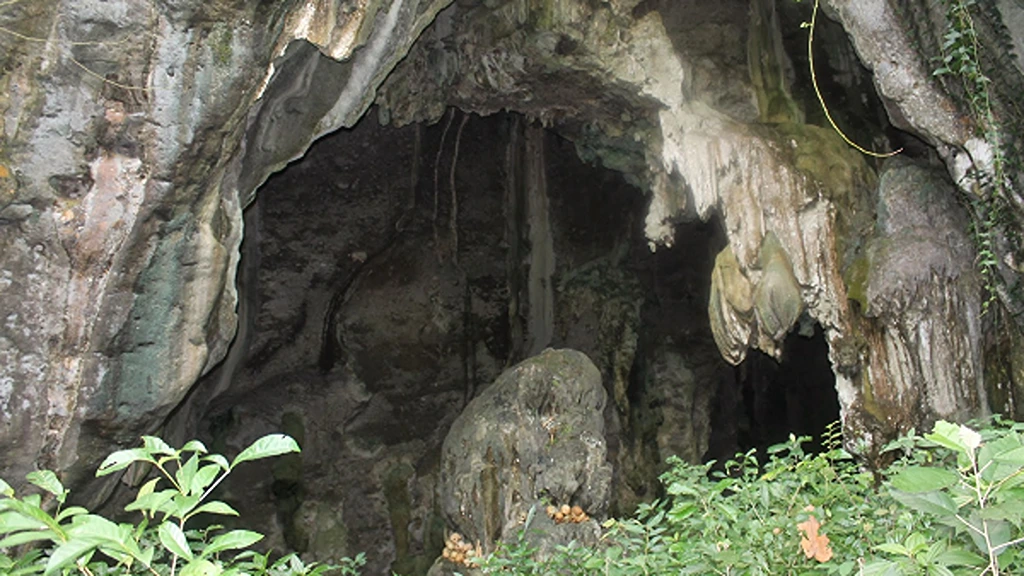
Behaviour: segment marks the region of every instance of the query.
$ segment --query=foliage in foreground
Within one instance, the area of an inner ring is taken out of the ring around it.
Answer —
[[[185,525],[199,514],[238,516],[237,511],[223,501],[209,500],[211,493],[240,463],[300,451],[296,442],[286,435],[274,434],[258,439],[229,462],[224,456],[209,453],[202,443],[194,440],[175,450],[158,437],[143,437],[143,447],[115,452],[106,458],[95,475],[103,476],[124,470],[132,465],[151,465],[155,476],[142,485],[134,501],[124,509],[142,515],[137,524],[117,523],[78,506],[65,506],[68,493],[53,471],[35,471],[26,478],[44,493],[17,496],[9,484],[0,479],[0,574],[12,576],[81,574],[87,576],[149,574],[154,576],[317,575],[329,572],[346,576],[356,576],[365,559],[360,555],[337,566],[305,564],[294,554],[272,561],[269,554],[259,554],[249,548],[264,536],[251,530],[223,530],[215,525],[196,531]]]
[[[810,456],[801,447],[809,438],[795,438],[769,449],[768,462],[761,464],[752,450],[716,469],[715,464],[692,465],[673,458],[664,477],[667,499],[641,507],[634,519],[606,521],[606,531],[598,548],[565,545],[546,557],[540,557],[523,533],[480,563],[485,574],[617,575],[698,574],[758,575],[767,574],[832,575],[994,575],[1023,572],[1024,562],[1018,550],[1024,538],[1024,446],[1020,433],[1024,425],[999,422],[980,430],[939,421],[931,434],[906,436],[888,447],[899,457],[882,478],[861,469],[840,446],[835,432],[826,437],[827,451]]]
[[[825,438],[826,451],[814,455],[803,452],[804,436],[771,448],[763,464],[752,450],[722,465],[691,465],[674,458],[662,478],[668,496],[662,501],[643,506],[633,519],[607,521],[601,544],[591,548],[570,544],[542,557],[523,533],[480,562],[484,573],[544,575],[765,574],[824,575],[997,575],[1024,572],[1024,442],[1021,437],[1024,425],[999,421],[980,430],[939,421],[930,434],[906,436],[888,447],[899,458],[881,477],[862,470],[840,446],[835,431]],[[82,574],[86,576],[149,574],[156,576],[315,575],[330,572],[356,576],[365,558],[343,559],[341,566],[305,565],[295,554],[276,560],[248,549],[263,536],[250,530],[192,529],[188,521],[200,514],[238,515],[227,503],[208,499],[211,493],[240,463],[299,450],[293,439],[281,434],[258,439],[231,462],[195,441],[175,450],[156,437],[145,437],[143,447],[112,453],[99,468],[98,477],[120,471],[133,464],[152,466],[156,476],[143,484],[127,511],[141,514],[138,524],[116,523],[78,506],[65,506],[68,493],[54,473],[40,470],[27,478],[44,492],[17,497],[10,485],[0,479],[0,573],[13,576]]]

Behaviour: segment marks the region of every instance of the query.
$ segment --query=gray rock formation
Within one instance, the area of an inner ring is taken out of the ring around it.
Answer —
[[[451,526],[471,542],[480,541],[487,552],[495,542],[516,537],[532,507],[542,514],[547,505],[579,506],[591,517],[602,518],[608,508],[612,469],[606,458],[603,412],[606,396],[599,371],[585,355],[577,351],[548,349],[508,370],[470,403],[452,425],[442,449],[439,489],[442,509]]]
[[[864,316],[859,333],[863,335],[867,374],[861,376],[863,411],[875,417],[881,435],[914,423],[913,416],[924,405],[937,417],[960,421],[974,414],[970,406],[989,409],[981,371],[981,307],[979,279],[974,267],[975,250],[967,233],[968,223],[963,208],[957,204],[948,180],[936,170],[898,159],[887,162],[880,178],[876,229],[848,271],[849,294],[862,308]]]

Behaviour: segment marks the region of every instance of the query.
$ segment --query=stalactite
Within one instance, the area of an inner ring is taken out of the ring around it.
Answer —
[[[521,172],[522,166],[521,141],[522,123],[519,117],[514,116],[509,127],[509,139],[506,146],[505,161],[505,182],[504,186],[505,202],[505,242],[508,247],[506,262],[506,278],[508,293],[507,313],[509,347],[505,361],[505,367],[510,367],[523,358],[522,353],[524,337],[524,329],[521,315],[522,267],[521,240],[522,233],[523,197],[521,186]]]
[[[538,125],[529,125],[526,130],[526,189],[529,229],[530,251],[530,264],[528,285],[529,301],[529,356],[537,354],[550,344],[554,329],[554,293],[551,281],[555,266],[552,232],[550,226],[545,159],[544,130]]]
[[[468,404],[475,394],[476,384],[475,345],[475,334],[473,329],[472,300],[472,295],[467,275],[463,271],[459,276],[463,287],[463,317],[462,354],[462,367],[464,383],[464,398],[463,407]]]
[[[433,193],[433,205],[432,222],[434,246],[439,262],[441,258],[440,240],[437,225],[437,221],[439,213],[439,182],[440,164],[446,138],[455,114],[454,107],[449,115],[442,133],[435,158],[434,173],[433,182],[434,186]]]
[[[417,203],[417,192],[419,180],[420,164],[420,158],[422,151],[422,141],[423,129],[422,124],[417,123],[415,126],[412,159],[412,163],[410,168],[409,191],[406,203],[405,212],[410,218],[414,217]],[[408,223],[400,220],[399,224],[401,232]]]
[[[453,263],[458,264],[458,231],[457,227],[458,207],[458,200],[456,188],[456,170],[462,134],[468,118],[468,114],[464,113],[459,125],[455,139],[453,155],[450,171],[451,207],[449,221],[449,226],[451,237],[451,253]]]

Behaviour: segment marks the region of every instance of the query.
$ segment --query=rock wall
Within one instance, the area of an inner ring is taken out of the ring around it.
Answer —
[[[60,468],[72,484],[86,476],[102,454],[160,426],[196,380],[223,359],[237,326],[235,278],[243,210],[266,177],[303,153],[314,138],[353,123],[376,101],[382,118],[397,124],[438,119],[449,105],[484,114],[507,108],[521,112],[575,141],[580,154],[621,172],[650,195],[645,227],[652,249],[673,243],[676,223],[687,218],[720,219],[728,238],[712,313],[724,357],[736,362],[750,346],[777,355],[781,337],[801,311],[825,327],[850,446],[867,453],[902,427],[986,412],[977,320],[979,301],[967,247],[938,251],[935,238],[913,239],[921,231],[884,223],[884,210],[903,210],[899,169],[887,171],[879,190],[876,167],[850,150],[828,129],[793,123],[813,108],[785,87],[797,68],[784,57],[787,22],[762,1],[510,1],[468,5],[437,0],[148,3],[141,0],[41,0],[0,6],[0,238],[5,321],[0,331],[0,448],[5,455],[3,475],[15,479],[37,466]],[[961,107],[929,74],[927,59],[916,51],[911,23],[883,0],[827,0],[824,4],[848,33],[894,126],[921,139],[919,159],[960,177],[985,169],[985,143],[973,137]],[[910,247],[926,245],[940,269],[902,268],[902,257],[887,251],[886,233]],[[898,283],[930,278],[935,284],[923,292]],[[925,179],[947,204],[953,189]],[[999,82],[1019,81],[1019,70],[1007,69]],[[834,73],[867,74],[855,65]],[[935,215],[906,213],[915,222]],[[959,227],[959,216],[942,221]]]

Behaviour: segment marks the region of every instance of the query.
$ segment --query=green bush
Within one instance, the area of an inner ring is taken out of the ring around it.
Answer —
[[[1024,425],[1000,420],[977,429],[940,421],[928,435],[909,434],[886,448],[896,462],[881,474],[864,470],[840,447],[836,430],[825,436],[823,452],[808,455],[802,447],[810,438],[800,437],[770,448],[763,462],[753,450],[722,464],[691,465],[673,457],[663,477],[666,499],[641,506],[634,518],[606,521],[600,543],[592,548],[570,543],[542,556],[527,537],[533,511],[519,536],[479,562],[484,574],[584,576],[595,574],[617,576],[674,574],[894,576],[913,575],[990,575],[1024,573],[1024,558],[1019,549],[1024,540]],[[227,503],[208,499],[215,488],[242,462],[298,451],[297,443],[285,435],[269,435],[254,442],[230,462],[195,440],[176,450],[157,437],[144,437],[142,447],[113,453],[99,466],[98,477],[135,465],[150,465],[157,474],[142,485],[127,511],[141,514],[138,524],[117,523],[77,506],[65,506],[68,492],[53,472],[39,470],[26,478],[44,493],[19,496],[0,479],[0,575],[79,574],[89,576],[148,574],[156,576],[315,575],[331,572],[354,576],[365,562],[362,554],[337,566],[305,564],[294,554],[275,560],[249,549],[263,535],[247,530],[225,530],[217,526],[195,529],[186,525],[199,514],[238,515]]]
[[[1022,573],[1017,547],[1024,539],[1024,450],[1019,433],[1022,425],[999,422],[978,432],[970,428],[939,421],[932,433],[917,437],[913,432],[887,447],[897,461],[880,475],[862,469],[840,445],[834,428],[824,439],[825,451],[813,455],[803,452],[804,437],[770,448],[765,463],[752,450],[724,464],[693,465],[670,457],[670,468],[662,477],[667,495],[665,500],[642,506],[633,519],[605,521],[601,544],[591,549],[571,544],[541,558],[522,532],[517,540],[501,544],[496,552],[479,563],[484,574],[618,575],[695,574],[750,575],[781,574],[804,575],[973,575]]]
[[[30,473],[26,479],[44,492],[17,497],[11,486],[0,478],[0,574],[15,576],[41,574],[45,576],[76,573],[87,576],[149,574],[154,576],[315,575],[331,572],[355,576],[365,560],[362,554],[337,566],[305,564],[294,553],[271,562],[269,554],[260,554],[248,549],[264,536],[250,530],[223,530],[217,525],[194,531],[185,525],[199,514],[238,516],[237,512],[223,501],[209,500],[212,491],[242,462],[300,451],[296,442],[286,435],[274,434],[258,439],[229,462],[224,456],[209,453],[202,443],[194,440],[175,450],[158,437],[143,437],[143,447],[115,452],[106,458],[95,475],[102,476],[126,469],[129,465],[151,465],[157,474],[141,486],[134,501],[124,509],[143,516],[137,524],[117,523],[78,506],[65,506],[68,493],[54,472],[46,470]]]

